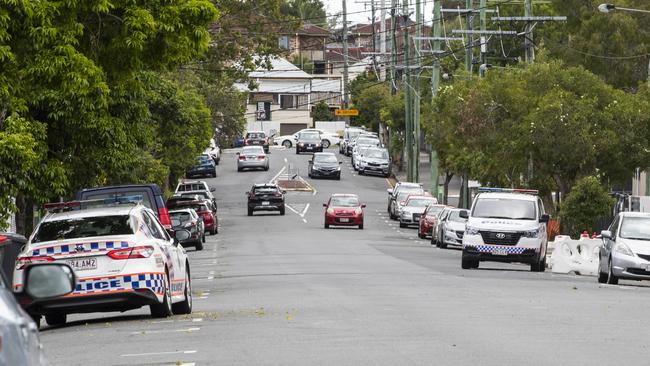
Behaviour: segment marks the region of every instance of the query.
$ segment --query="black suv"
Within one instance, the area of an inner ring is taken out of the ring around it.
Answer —
[[[322,139],[319,131],[303,131],[298,134],[296,148],[296,154],[300,154],[302,152],[323,152]]]
[[[285,214],[285,206],[284,191],[275,184],[264,183],[262,184],[257,184],[253,185],[250,191],[246,193],[248,200],[247,206],[248,208],[248,216],[252,216],[255,211],[279,211],[281,216]]]
[[[264,131],[249,131],[246,135],[244,141],[244,146],[262,146],[265,153],[269,154],[269,140]]]

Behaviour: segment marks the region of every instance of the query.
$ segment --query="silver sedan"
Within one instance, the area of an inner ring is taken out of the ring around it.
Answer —
[[[237,168],[238,172],[239,172],[245,169],[258,169],[269,170],[269,159],[267,154],[266,154],[261,146],[247,146],[242,148],[241,152],[237,153],[238,158],[237,163]]]

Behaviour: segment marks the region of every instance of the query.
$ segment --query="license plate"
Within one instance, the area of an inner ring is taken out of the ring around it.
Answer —
[[[308,147],[305,149],[310,150],[314,149],[312,148],[314,147]]]
[[[262,204],[263,206],[267,206],[271,204],[270,203],[269,201],[263,201]]]
[[[349,219],[347,218],[340,218],[340,220],[339,218],[340,222],[345,223],[349,222]]]
[[[493,255],[506,256],[508,254],[506,250],[504,249],[497,249],[499,250],[495,250],[491,251],[492,256]]]
[[[68,260],[67,263],[73,270],[77,271],[92,270],[97,269],[97,259],[95,258],[85,258],[81,259],[76,259]]]

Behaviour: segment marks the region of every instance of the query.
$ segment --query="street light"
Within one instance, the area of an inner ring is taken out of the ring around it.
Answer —
[[[650,13],[650,10],[646,10],[630,8],[619,7],[609,3],[603,3],[598,6],[598,10],[603,13],[609,13],[614,11],[615,10],[619,10],[632,12],[649,13]]]

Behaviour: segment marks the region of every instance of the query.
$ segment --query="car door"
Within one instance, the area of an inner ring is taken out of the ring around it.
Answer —
[[[600,261],[599,265],[602,272],[606,272],[609,265],[609,260],[611,255],[611,251],[616,241],[617,233],[620,221],[620,216],[619,214],[612,223],[608,229],[611,233],[611,238],[603,238],[603,245],[601,248],[600,257]]]
[[[179,259],[180,255],[179,251],[184,251],[184,249],[173,240],[162,227],[156,218],[148,211],[143,211],[143,217],[145,218],[145,222],[151,231],[152,236],[156,239],[162,250],[165,255],[170,278],[170,287],[180,279],[184,280],[185,271],[184,266],[181,266]]]

